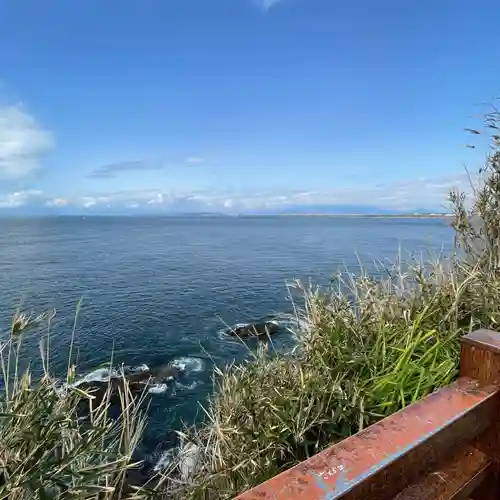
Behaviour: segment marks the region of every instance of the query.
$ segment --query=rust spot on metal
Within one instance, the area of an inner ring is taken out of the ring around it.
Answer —
[[[438,467],[407,488],[393,499],[396,500],[448,500],[452,498],[469,498],[470,494],[488,478],[492,468],[492,463],[489,457],[472,445],[465,445]]]
[[[495,331],[484,329],[480,329],[462,337],[461,342],[462,344],[471,345],[482,348],[486,350],[495,352],[500,354],[500,333]]]
[[[374,500],[392,498],[415,480],[430,467],[442,461],[447,454],[468,442],[487,428],[496,416],[498,407],[497,386],[480,387],[475,380],[463,378],[445,388],[345,440],[261,485],[239,496],[237,500],[330,500],[367,499]]]

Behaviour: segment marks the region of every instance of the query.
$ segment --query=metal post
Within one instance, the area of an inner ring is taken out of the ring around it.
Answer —
[[[460,365],[460,376],[473,378],[483,385],[499,385],[500,381],[500,333],[495,331],[479,329],[463,337],[461,342]],[[481,500],[491,498],[500,498],[500,395],[497,402],[497,423],[493,424],[476,442],[476,447],[488,456],[493,463],[490,476],[480,489],[470,499]]]

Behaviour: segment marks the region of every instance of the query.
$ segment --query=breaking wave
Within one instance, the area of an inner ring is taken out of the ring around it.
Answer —
[[[165,393],[168,389],[169,386],[165,383],[160,383],[162,384],[155,384],[150,387],[149,386],[148,393],[151,394],[156,395]]]
[[[186,385],[176,381],[175,386],[177,389],[184,390],[192,390],[198,386],[201,382],[197,380],[194,381]]]
[[[202,372],[204,368],[204,364],[202,360],[198,358],[190,357],[182,357],[173,360],[170,365],[181,372],[190,373],[197,373]]]
[[[311,326],[309,322],[292,314],[282,313],[276,317],[276,320],[279,324],[281,326],[288,331],[293,334],[297,334],[304,333],[309,331]]]
[[[111,380],[124,376],[151,372],[151,384],[146,391],[152,395],[158,395],[165,394],[171,386],[174,391],[179,390],[192,390],[201,382],[197,380],[186,382],[182,380],[178,380],[175,376],[171,375],[155,378],[153,373],[147,364],[141,364],[137,366],[123,366],[119,368],[99,368],[91,371],[78,379],[74,382],[68,385],[64,383],[57,390],[63,392],[69,388],[76,388],[82,385],[100,384],[107,383]],[[181,357],[173,360],[166,365],[178,371],[179,374],[185,378],[199,373],[204,370],[204,363],[202,359],[191,357]]]
[[[173,448],[166,451],[161,454],[153,469],[154,472],[163,472],[171,467],[178,452],[177,448]]]
[[[145,363],[134,367],[123,366],[121,370],[105,368],[99,368],[92,371],[77,380],[68,386],[65,384],[63,388],[75,388],[83,384],[98,383],[105,383],[114,378],[118,378],[122,376],[122,369],[124,375],[138,373],[143,373],[149,371],[149,367]]]
[[[264,322],[278,326],[282,334],[285,332],[290,333],[295,337],[303,335],[310,330],[310,325],[307,321],[292,314],[281,313],[273,316],[266,316],[255,322],[250,322],[246,323],[242,322],[218,330],[217,335],[221,340],[225,340],[232,339],[227,330],[252,327],[253,324]]]

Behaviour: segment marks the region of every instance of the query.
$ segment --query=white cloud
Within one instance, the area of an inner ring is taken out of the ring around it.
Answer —
[[[45,207],[73,212],[86,209],[93,213],[97,211],[105,212],[110,210],[120,213],[129,209],[140,212],[149,213],[189,212],[207,211],[241,213],[261,210],[276,211],[291,207],[324,206],[332,205],[343,206],[363,205],[398,210],[413,210],[419,208],[438,210],[447,205],[447,196],[449,189],[456,185],[467,192],[468,179],[466,174],[445,178],[421,179],[393,184],[339,188],[319,191],[289,190],[250,191],[246,190],[218,190],[210,189],[186,192],[176,192],[157,189],[131,190],[91,193],[71,198],[59,193],[63,196],[48,196],[37,190],[18,191],[0,196],[0,208],[6,209],[27,206],[35,209]]]
[[[147,201],[147,204],[150,205],[162,205],[164,202],[164,197],[162,193],[157,193],[154,198],[151,199]]]
[[[25,190],[11,193],[4,195],[0,195],[0,208],[17,208],[40,200],[43,195],[42,191],[36,190]]]
[[[42,158],[54,145],[54,140],[51,132],[42,128],[33,117],[20,106],[6,106],[0,108],[0,177],[17,178],[26,176],[38,168]]]
[[[45,202],[45,206],[50,207],[65,207],[70,205],[70,200],[69,200],[65,198],[51,198],[53,199],[49,199]]]
[[[93,207],[97,205],[97,201],[95,198],[89,197],[83,197],[81,205],[85,208],[89,208]]]

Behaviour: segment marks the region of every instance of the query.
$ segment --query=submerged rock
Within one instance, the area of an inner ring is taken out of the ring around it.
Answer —
[[[138,367],[124,367],[120,370],[99,369],[90,373],[69,386],[69,388],[78,388],[94,397],[95,399],[94,407],[100,403],[106,395],[109,388],[110,391],[110,402],[111,406],[117,406],[121,405],[120,394],[126,383],[133,397],[138,397],[145,393],[154,394],[161,394],[167,390],[167,386],[165,382],[177,379],[181,370],[171,365],[162,366],[151,370],[147,365],[141,365]],[[88,406],[88,401],[83,400],[82,405]]]
[[[196,381],[186,385],[191,379],[204,369],[204,360],[194,357],[179,357],[163,365],[151,368],[146,365],[142,365],[135,367],[126,366],[98,368],[89,372],[68,384],[62,382],[56,390],[63,395],[74,389],[88,394],[92,400],[84,396],[80,398],[76,414],[78,418],[85,420],[102,402],[109,403],[108,411],[111,419],[119,419],[122,409],[122,401],[121,394],[127,386],[133,398],[139,398],[145,395],[156,395],[165,393],[170,389],[190,389],[195,386]],[[141,465],[126,471],[124,491],[132,493],[135,487],[140,486],[151,480],[154,475],[159,472],[167,472],[172,469],[172,473],[178,481],[188,482],[197,469],[200,459],[200,449],[189,442],[180,447],[177,438],[168,440],[172,447],[162,454],[158,461],[146,461]],[[140,451],[135,458],[138,461],[144,459]],[[151,484],[159,480],[157,477]]]
[[[153,377],[157,380],[169,380],[178,377],[180,370],[179,368],[171,364],[163,366],[156,369],[152,370]]]
[[[276,333],[280,330],[280,324],[276,321],[272,320],[270,321],[265,321],[253,323],[237,324],[230,328],[226,332],[227,334],[236,337],[243,338],[260,337],[272,335]]]

